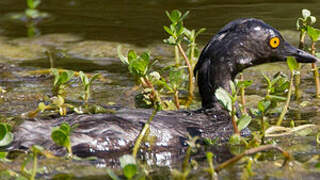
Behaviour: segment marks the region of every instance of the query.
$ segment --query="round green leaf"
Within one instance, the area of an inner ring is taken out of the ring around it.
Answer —
[[[124,175],[129,179],[130,179],[136,174],[137,170],[137,166],[134,164],[130,164],[126,165],[123,169]]]
[[[70,131],[71,129],[69,124],[64,122],[64,124],[63,122],[60,126],[60,130],[61,130],[67,135],[71,134],[70,133]]]
[[[7,128],[6,124],[2,123],[0,123],[0,140],[2,140],[6,135],[8,131]]]
[[[65,133],[65,132],[59,129],[52,131],[51,136],[52,140],[58,145],[62,146],[66,146],[68,143],[68,137]]]

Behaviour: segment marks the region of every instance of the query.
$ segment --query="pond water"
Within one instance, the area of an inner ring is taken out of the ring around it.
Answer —
[[[176,9],[183,11],[190,10],[190,14],[183,24],[190,29],[199,29],[203,27],[207,29],[199,38],[199,42],[201,49],[211,36],[229,21],[243,17],[252,17],[259,18],[281,31],[288,41],[296,45],[298,41],[298,34],[295,30],[296,19],[300,16],[302,8],[308,8],[315,16],[320,18],[320,1],[314,0],[227,0],[223,1],[211,0],[86,0],[66,0],[62,1],[50,0],[43,1],[39,7],[40,11],[51,14],[49,18],[37,22],[34,26],[35,37],[28,37],[29,27],[25,21],[9,19],[12,14],[24,12],[26,5],[25,0],[1,0],[0,5],[0,86],[7,91],[0,99],[0,118],[7,122],[8,117],[19,120],[25,117],[20,115],[35,109],[40,101],[51,92],[52,79],[47,77],[41,70],[45,71],[51,66],[44,51],[51,51],[54,57],[54,67],[102,74],[103,80],[94,83],[92,98],[93,102],[104,105],[114,104],[124,107],[134,108],[134,94],[133,89],[135,83],[128,73],[126,66],[123,66],[117,58],[117,47],[120,43],[124,50],[134,49],[140,52],[149,49],[154,57],[158,57],[167,64],[173,57],[172,48],[162,44],[162,39],[167,37],[162,25],[168,25],[169,21],[164,12]],[[316,168],[305,168],[315,164],[312,163],[304,164],[309,159],[319,154],[320,150],[316,144],[314,136],[295,136],[287,139],[279,139],[279,143],[295,156],[299,161],[293,161],[287,169],[280,169],[278,165],[282,161],[275,157],[269,157],[269,161],[265,161],[254,167],[255,179],[298,179],[304,177],[315,179],[320,176],[320,171]],[[319,124],[319,110],[320,100],[311,99],[315,91],[311,72],[308,71],[309,66],[305,65],[302,85],[305,93],[302,101],[312,101],[307,105],[302,107],[299,102],[293,102],[288,119],[294,119],[297,125],[309,123]],[[259,90],[265,87],[261,71],[271,74],[286,69],[286,64],[278,64],[264,65],[247,70],[244,75],[256,83],[248,89],[249,103],[255,104],[258,96],[264,96],[264,92]],[[59,171],[66,174],[76,174],[79,167],[88,169],[88,174],[82,172],[76,177],[83,178],[103,178],[105,170],[84,162],[66,165],[59,162],[51,162],[45,161],[41,163],[66,168]],[[242,169],[237,165],[221,173],[220,177],[226,179],[234,179],[236,174],[241,175]],[[70,99],[77,99],[79,92],[73,88],[67,89]],[[196,101],[193,106],[198,109],[200,103]],[[192,179],[197,179],[196,172]]]

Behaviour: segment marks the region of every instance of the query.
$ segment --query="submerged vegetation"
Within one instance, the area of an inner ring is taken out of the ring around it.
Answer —
[[[268,158],[266,151],[276,150],[283,156],[275,158],[278,160],[283,158],[282,166],[277,164],[277,168],[283,168],[288,165],[288,161],[295,162],[294,158],[285,147],[278,146],[276,137],[282,137],[289,134],[300,132],[301,137],[309,134],[310,127],[319,128],[315,125],[306,125],[296,126],[293,120],[290,127],[286,127],[283,122],[289,109],[293,90],[297,99],[302,98],[302,93],[299,89],[301,77],[299,75],[300,67],[293,57],[288,57],[287,62],[290,74],[280,72],[271,77],[262,73],[265,84],[265,96],[255,102],[254,107],[247,110],[247,106],[244,101],[245,95],[245,89],[250,87],[254,82],[241,78],[234,82],[230,81],[231,93],[221,88],[216,91],[215,95],[219,101],[230,114],[234,130],[234,134],[230,139],[228,144],[234,156],[225,162],[216,162],[215,157],[219,155],[210,151],[210,146],[222,146],[217,141],[208,139],[204,145],[199,137],[188,135],[184,158],[178,166],[169,169],[171,179],[185,180],[191,177],[194,171],[206,172],[205,178],[217,180],[219,173],[228,167],[240,161],[239,165],[243,170],[241,179],[247,179],[253,176],[255,171],[252,164],[258,164]],[[171,24],[163,28],[170,36],[162,42],[171,46],[174,54],[174,60],[167,66],[163,67],[161,59],[153,57],[151,52],[138,53],[131,49],[123,56],[121,46],[117,47],[119,58],[123,64],[127,66],[129,72],[139,89],[136,96],[137,107],[152,108],[152,114],[136,138],[135,144],[131,147],[132,153],[123,155],[119,160],[121,169],[116,170],[108,168],[105,173],[105,177],[109,176],[112,180],[127,179],[133,180],[152,179],[155,168],[139,155],[141,149],[147,142],[150,135],[150,125],[157,113],[161,110],[169,110],[190,109],[190,105],[194,102],[194,78],[193,69],[199,54],[196,38],[206,29],[190,30],[185,27],[183,22],[190,12],[182,13],[176,9],[171,12],[166,12]],[[72,113],[82,114],[86,113],[90,114],[112,112],[104,107],[90,103],[94,81],[99,80],[99,74],[89,75],[81,71],[77,72],[69,70],[56,69],[51,66],[50,73],[53,83],[51,84],[52,90],[40,100],[37,109],[28,113],[26,117],[31,118],[55,115],[65,116]],[[34,145],[29,151],[23,155],[20,171],[14,170],[0,166],[3,170],[0,175],[6,174],[17,179],[36,179],[37,174],[46,174],[46,167],[39,167],[38,158],[46,159],[57,158],[40,146]],[[66,149],[68,158],[62,157],[62,159],[86,161],[73,155],[72,150],[71,133],[77,128],[77,124],[72,126],[64,122],[51,129],[51,138],[54,143]],[[319,40],[320,30],[311,26],[316,22],[316,18],[311,15],[310,11],[303,9],[303,18],[298,18],[297,25],[300,32],[300,48],[307,49],[304,41],[306,34],[312,39],[311,54],[317,54],[315,43]],[[7,147],[13,140],[12,126],[7,123],[0,123],[0,147]],[[25,14],[30,18],[36,18],[37,10],[41,0],[28,0],[28,8]],[[313,63],[312,68],[314,75],[316,87],[316,97],[320,97],[319,77],[317,65]],[[11,161],[12,157],[9,152],[0,152],[0,161],[6,162]],[[192,156],[204,150],[206,163],[199,165],[202,161]],[[253,131],[251,137],[241,137],[241,131],[249,128]],[[238,114],[239,108],[237,104],[241,100],[240,108],[243,114]],[[314,140],[319,143],[319,132]],[[319,167],[320,162],[317,158],[315,167]],[[0,86],[0,94],[5,92]]]

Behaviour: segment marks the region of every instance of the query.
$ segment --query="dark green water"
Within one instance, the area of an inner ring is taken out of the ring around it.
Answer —
[[[199,38],[205,42],[217,31],[225,24],[234,19],[242,17],[253,17],[260,18],[278,29],[295,29],[295,23],[296,17],[300,16],[301,9],[306,8],[311,10],[315,16],[319,16],[320,1],[314,0],[239,0],[227,0],[223,1],[213,0],[122,0],[66,0],[62,1],[50,0],[45,0],[40,6],[40,10],[52,14],[53,18],[46,22],[39,23],[38,27],[41,34],[56,33],[68,33],[79,34],[83,36],[87,39],[94,39],[121,42],[128,42],[142,45],[161,40],[166,36],[163,30],[163,25],[168,24],[168,20],[164,13],[167,10],[179,9],[183,11],[190,10],[191,14],[186,21],[186,26],[192,28],[198,29],[202,27],[207,28],[207,31]],[[21,23],[16,23],[0,20],[0,34],[12,37],[21,37],[26,36],[26,27]],[[9,13],[23,11],[26,7],[24,0],[2,0],[0,3],[0,11],[1,15]]]

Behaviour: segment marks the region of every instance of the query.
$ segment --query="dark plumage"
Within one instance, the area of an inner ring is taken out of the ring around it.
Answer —
[[[217,33],[204,48],[194,69],[194,74],[197,75],[199,90],[202,100],[202,104],[203,108],[219,108],[217,101],[214,95],[215,91],[219,86],[229,90],[229,80],[234,80],[235,76],[244,69],[252,66],[270,62],[285,61],[288,56],[294,56],[298,62],[305,63],[311,63],[319,60],[313,56],[288,44],[277,30],[260,20],[251,18],[249,19],[240,19],[230,22]]]

